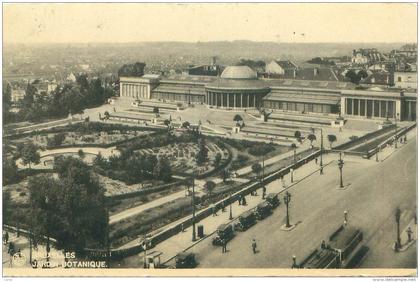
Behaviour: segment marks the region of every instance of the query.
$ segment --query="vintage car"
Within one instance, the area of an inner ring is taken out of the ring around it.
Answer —
[[[272,208],[271,204],[267,201],[261,202],[263,203],[258,204],[255,210],[255,214],[258,219],[261,220],[268,216],[272,213]]]
[[[195,254],[190,252],[181,252],[183,253],[178,253],[175,258],[175,268],[195,268],[198,264],[195,258]]]
[[[234,230],[232,225],[228,224],[222,224],[217,228],[216,235],[213,239],[212,242],[213,245],[217,245],[221,246],[222,244],[222,240],[226,240],[226,242],[230,240],[234,237]]]
[[[272,207],[273,208],[274,208],[280,205],[280,201],[277,194],[275,193],[271,193],[266,196],[266,200]]]
[[[239,216],[237,223],[236,224],[235,222],[234,229],[240,231],[244,231],[246,230],[256,223],[256,219],[255,214],[253,210],[252,210],[245,212]]]

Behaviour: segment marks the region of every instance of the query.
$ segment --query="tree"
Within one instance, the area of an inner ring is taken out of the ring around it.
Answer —
[[[153,173],[154,177],[158,180],[162,180],[167,182],[171,180],[172,176],[172,172],[169,160],[167,158],[161,157],[163,158],[159,158],[154,168]]]
[[[105,111],[104,114],[105,118],[108,119],[110,118],[110,113],[107,111]]]
[[[40,161],[40,155],[37,150],[39,149],[31,142],[27,143],[23,146],[21,154],[22,160],[25,165],[29,165],[29,169],[31,169],[31,164],[38,164]]]
[[[297,147],[295,143],[293,143],[291,144],[291,148],[292,148],[294,153],[293,158],[295,164],[296,162],[296,151]]]
[[[209,180],[205,182],[204,187],[207,192],[208,192],[209,196],[210,198],[211,196],[213,191],[216,186],[215,182],[214,182],[210,180]]]
[[[227,169],[223,169],[221,172],[222,179],[224,183],[225,183],[228,178],[230,177],[230,173]]]
[[[294,137],[295,137],[297,141],[301,143],[302,141],[302,136],[300,131],[295,131],[294,133]]]
[[[190,123],[187,121],[186,121],[182,123],[182,128],[189,128],[190,127]]]
[[[261,170],[262,172],[262,167],[260,163],[254,163],[251,168],[252,168],[252,170],[256,175],[258,179],[260,175]]]
[[[239,123],[243,121],[243,118],[240,116],[242,115],[236,114],[233,119],[233,121],[235,121],[237,126],[238,124],[239,126]]]
[[[206,162],[208,158],[208,150],[206,146],[205,140],[206,139],[202,138],[201,139],[199,142],[199,151],[197,154],[196,160],[198,165],[200,165]]]
[[[159,107],[154,107],[153,109],[153,113],[157,116],[159,116]]]
[[[65,137],[65,133],[57,133],[59,134],[55,134],[52,139],[48,139],[47,144],[48,142],[48,146],[60,146],[64,142],[66,135]]]
[[[12,158],[6,158],[3,154],[3,163],[2,161],[3,169],[3,185],[7,185],[8,184],[17,182],[19,178],[18,172],[18,168],[15,162]]]
[[[334,142],[338,141],[337,140],[337,137],[334,135],[328,135],[328,140],[330,144],[330,148],[332,148],[333,141]]]
[[[165,119],[163,123],[164,123],[164,126],[165,124],[168,128],[169,126],[171,123],[171,121],[169,119]]]
[[[146,65],[146,64],[141,62],[137,62],[133,64],[124,64],[118,71],[118,75],[119,77],[124,76],[143,76],[144,74],[144,69]]]
[[[215,165],[216,168],[220,163],[222,157],[220,153],[217,153],[215,157],[214,163]]]
[[[312,146],[313,141],[317,140],[316,139],[316,135],[311,133],[311,134],[308,135],[307,138],[310,142],[311,148]]]
[[[85,155],[84,151],[81,149],[78,150],[78,155],[80,159],[84,159]]]
[[[45,235],[56,239],[58,247],[70,251],[80,252],[87,246],[97,247],[104,246],[106,235],[106,229],[108,218],[105,209],[105,190],[91,174],[90,169],[86,164],[79,160],[71,157],[66,157],[61,160],[62,170],[59,174],[58,180],[48,176],[40,176],[31,178],[28,185],[30,193],[30,204],[33,217],[34,233],[40,236]]]

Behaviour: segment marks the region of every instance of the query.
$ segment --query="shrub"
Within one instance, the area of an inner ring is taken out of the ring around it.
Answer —
[[[248,149],[248,151],[251,155],[258,156],[266,155],[268,153],[275,150],[274,146],[273,146],[269,144],[257,144],[259,145],[254,145],[254,146]]]

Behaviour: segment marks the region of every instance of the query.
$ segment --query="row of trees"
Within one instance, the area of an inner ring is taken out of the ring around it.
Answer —
[[[94,166],[103,170],[102,173],[110,177],[124,182],[128,184],[132,184],[141,182],[145,180],[162,180],[167,182],[171,180],[172,176],[172,171],[170,162],[166,157],[158,158],[154,155],[148,155],[144,156],[137,153],[129,155],[112,156],[109,158],[105,158],[100,154],[94,159]]]
[[[25,93],[25,95],[19,106],[20,111],[16,113],[10,112],[11,102],[11,88],[7,87],[3,89],[3,102],[4,106],[3,111],[5,122],[16,122],[25,120],[32,121],[39,121],[46,118],[55,118],[66,117],[69,113],[74,114],[82,113],[84,108],[96,107],[105,103],[107,99],[113,96],[113,89],[108,87],[103,87],[100,78],[89,80],[86,74],[79,75],[75,84],[66,84],[62,87],[58,87],[50,94],[39,93],[33,84],[28,84]]]
[[[46,175],[33,177],[29,179],[30,202],[31,212],[31,224],[30,228],[36,237],[46,236],[56,238],[58,247],[71,251],[80,251],[87,246],[104,246],[106,235],[106,230],[108,218],[105,207],[105,202],[104,189],[97,180],[91,173],[91,169],[84,163],[80,160],[70,157],[60,157],[55,160],[54,169],[58,174],[58,179]]]

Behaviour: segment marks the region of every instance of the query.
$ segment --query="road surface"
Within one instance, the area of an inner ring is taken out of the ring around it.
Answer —
[[[245,232],[237,233],[236,237],[228,243],[228,253],[222,255],[220,247],[211,246],[211,239],[206,239],[189,250],[196,253],[200,268],[290,268],[292,261],[292,256],[296,255],[298,262],[302,260],[335,230],[343,221],[343,213],[346,209],[349,213],[348,224],[359,228],[364,232],[364,244],[368,246],[370,250],[366,258],[366,267],[404,267],[409,268],[416,265],[416,245],[411,246],[411,249],[399,254],[404,259],[397,259],[391,248],[394,239],[395,227],[394,211],[399,206],[403,213],[402,226],[413,218],[416,207],[416,139],[411,139],[408,144],[399,149],[383,162],[376,163],[372,160],[365,160],[354,158],[345,158],[344,173],[344,182],[347,188],[343,190],[338,189],[338,167],[334,165],[326,168],[324,176],[315,175],[306,179],[290,190],[292,195],[291,208],[291,223],[298,225],[291,231],[282,231],[279,227],[285,223],[285,208],[284,204],[277,208],[271,216],[260,222]],[[257,255],[252,253],[251,242],[253,238],[257,239],[258,251]]]

